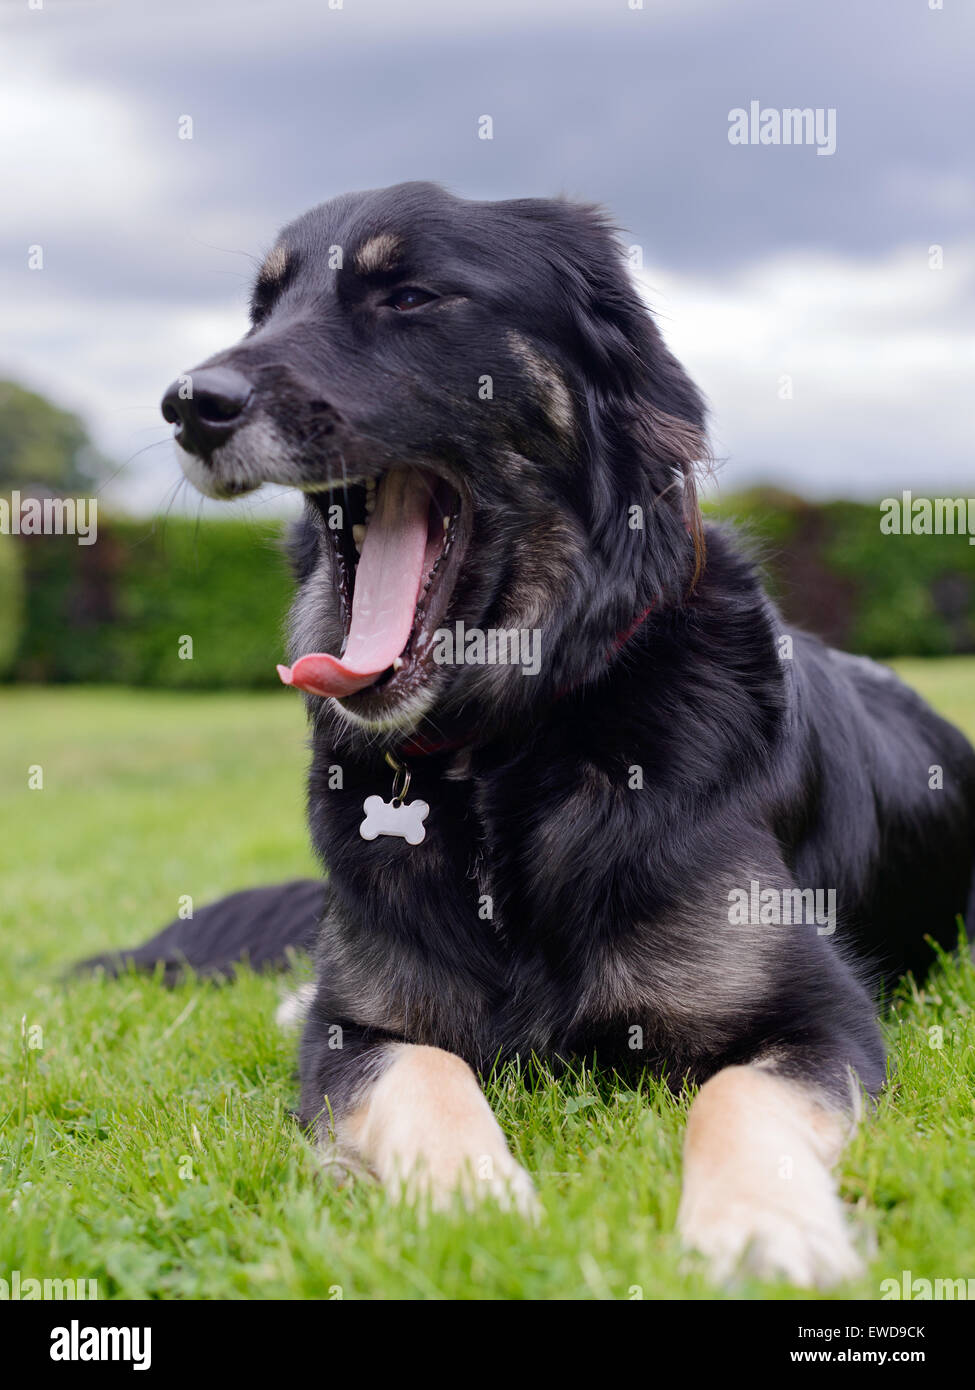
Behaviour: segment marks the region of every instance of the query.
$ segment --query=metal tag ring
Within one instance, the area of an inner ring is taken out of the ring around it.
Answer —
[[[411,781],[411,773],[407,766],[401,763],[389,753],[385,753],[385,759],[388,765],[395,770],[392,792],[392,804],[396,806],[402,804],[408,793]]]

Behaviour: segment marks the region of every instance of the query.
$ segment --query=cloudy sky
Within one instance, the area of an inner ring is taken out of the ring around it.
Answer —
[[[279,226],[307,207],[343,191],[417,178],[439,180],[463,196],[487,198],[561,193],[604,202],[645,258],[640,280],[666,335],[709,397],[724,492],[763,479],[812,495],[880,496],[898,489],[971,493],[975,343],[975,164],[971,158],[975,6],[962,0],[826,0],[600,0],[187,0],[2,0],[0,7],[0,298],[0,371],[83,413],[99,445],[121,465],[117,496],[147,514],[165,507],[178,473],[157,401],[171,378],[243,332],[248,274]],[[836,153],[823,156],[811,145],[730,144],[729,112],[755,101],[765,108],[835,108]],[[43,247],[43,270],[28,269],[28,247]],[[477,139],[480,116],[492,116],[494,139]],[[193,140],[178,138],[183,116],[192,117]],[[943,268],[931,269],[931,246],[942,247]]]

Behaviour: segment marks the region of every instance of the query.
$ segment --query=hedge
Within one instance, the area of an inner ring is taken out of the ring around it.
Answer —
[[[965,535],[884,535],[880,529],[880,506],[841,500],[817,505],[774,489],[757,489],[708,507],[712,515],[736,521],[764,565],[770,588],[789,619],[841,648],[880,659],[900,655],[943,655],[975,652],[975,548]]]
[[[0,550],[16,544],[23,572],[23,621],[13,671],[16,679],[39,682],[80,681],[191,688],[252,687],[276,683],[275,664],[284,656],[284,621],[291,594],[291,582],[281,544],[282,524],[239,521],[196,522],[175,517],[160,523],[100,518],[97,543],[83,547],[73,536],[0,537]]]
[[[284,654],[284,623],[291,591],[279,522],[171,519],[161,523],[100,517],[97,543],[82,547],[73,536],[0,537],[0,676],[27,681],[83,681],[194,688],[260,687],[276,684],[275,664]],[[769,584],[789,618],[846,649],[877,657],[975,652],[975,549],[964,536],[887,536],[880,534],[878,506],[851,502],[815,504],[767,488],[708,504],[709,515],[737,521],[767,572]]]
[[[23,570],[20,551],[13,538],[0,535],[0,677],[7,675],[14,664],[24,626],[23,603]]]

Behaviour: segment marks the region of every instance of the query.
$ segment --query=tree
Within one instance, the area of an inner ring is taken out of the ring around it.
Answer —
[[[0,486],[5,488],[37,485],[61,492],[84,491],[103,470],[105,461],[92,444],[83,422],[73,413],[60,409],[42,396],[28,390],[11,381],[0,380]]]

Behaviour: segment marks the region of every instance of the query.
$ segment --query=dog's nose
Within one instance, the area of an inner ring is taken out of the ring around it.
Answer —
[[[169,423],[176,425],[175,438],[184,449],[202,458],[206,457],[227,440],[239,424],[253,392],[252,383],[239,372],[229,367],[215,366],[201,369],[177,380],[166,391],[161,404],[163,417]]]

